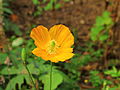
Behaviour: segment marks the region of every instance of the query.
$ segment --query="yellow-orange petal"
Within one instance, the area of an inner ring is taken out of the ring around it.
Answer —
[[[62,47],[58,48],[57,52],[60,53],[72,53],[73,52],[73,48],[60,48]]]
[[[40,57],[45,60],[50,60],[51,57],[53,57],[53,55],[49,55],[45,50],[39,48],[35,48],[32,52],[33,54],[39,57]]]
[[[49,59],[53,62],[65,61],[71,58],[74,54],[71,52],[73,52],[73,48],[60,48],[57,50],[57,54],[51,58]]]
[[[45,46],[50,40],[50,36],[48,30],[48,29],[41,25],[33,29],[32,30],[30,36],[34,41],[35,39],[35,45],[40,48],[45,48]]]
[[[62,61],[62,62],[67,60],[73,57],[75,55],[72,53],[61,53],[55,56],[50,59],[52,62],[57,62]]]
[[[68,27],[65,26],[61,24],[59,25],[54,25],[52,28],[51,27],[49,32],[52,40],[53,38],[56,42],[57,41],[58,44],[62,47],[71,47],[74,43],[74,38]]]

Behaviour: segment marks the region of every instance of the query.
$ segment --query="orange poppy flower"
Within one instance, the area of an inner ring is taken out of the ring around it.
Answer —
[[[59,25],[54,25],[48,32],[48,29],[41,25],[33,29],[32,30],[30,36],[35,42],[35,45],[38,47],[36,48],[31,52],[35,55],[42,58],[42,59],[46,60],[50,60],[52,62],[64,61],[69,59],[75,54],[71,53],[73,52],[73,48],[70,47],[74,44],[74,38],[68,27],[65,26],[61,24]]]

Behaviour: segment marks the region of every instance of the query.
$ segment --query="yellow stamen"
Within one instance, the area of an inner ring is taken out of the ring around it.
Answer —
[[[47,48],[47,52],[50,54],[55,54],[56,53],[56,49],[59,48],[59,47],[56,41],[55,40],[51,40],[48,44]]]

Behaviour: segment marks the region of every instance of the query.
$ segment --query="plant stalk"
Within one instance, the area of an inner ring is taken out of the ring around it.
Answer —
[[[50,74],[50,90],[52,90],[52,69],[53,65],[51,61],[51,63]]]
[[[24,65],[28,73],[32,83],[35,89],[37,90],[36,86],[33,80],[32,75],[29,70],[25,62]]]

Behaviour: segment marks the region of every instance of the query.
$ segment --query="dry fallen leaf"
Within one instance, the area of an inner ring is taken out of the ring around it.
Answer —
[[[19,20],[18,16],[15,14],[14,14],[10,15],[10,17],[11,21],[16,22]]]
[[[4,64],[10,65],[10,60],[8,56],[7,56],[5,61]]]
[[[94,70],[98,67],[98,63],[93,63],[95,64],[89,65],[82,67],[82,70],[87,70],[85,71]]]

